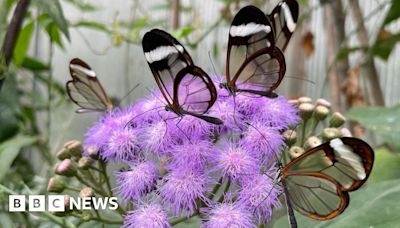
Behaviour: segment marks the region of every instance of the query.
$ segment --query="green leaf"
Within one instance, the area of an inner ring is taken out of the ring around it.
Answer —
[[[101,31],[108,33],[110,32],[106,26],[104,24],[96,22],[90,21],[79,21],[79,22],[74,25],[74,26],[79,27],[84,27],[93,29]]]
[[[24,135],[18,135],[0,144],[0,182],[2,179],[9,170],[12,164],[12,163],[19,153],[21,149],[25,146],[31,145],[32,144],[37,141],[37,138],[35,137]]]
[[[385,142],[386,142],[395,148],[400,153],[400,106],[396,106],[391,108],[377,107],[364,107],[351,109],[346,116],[350,119],[358,122],[362,125],[376,134]]]
[[[23,67],[33,71],[42,71],[49,70],[49,65],[40,61],[40,60],[27,56],[26,56],[23,61],[21,65]]]
[[[381,58],[386,61],[389,57],[391,53],[394,49],[396,44],[400,41],[400,34],[389,35],[388,37],[377,40],[375,44],[372,47],[372,53],[376,56]]]
[[[338,55],[337,53],[337,58],[338,60],[342,60],[347,59],[348,56],[352,53],[356,51],[362,50],[366,48],[360,47],[345,47],[347,48],[342,48],[340,49]]]
[[[385,19],[383,24],[384,26],[387,25],[396,20],[400,17],[400,1],[395,1],[393,0],[392,3],[392,5]]]
[[[18,36],[13,55],[14,64],[18,66],[22,65],[23,59],[24,59],[29,48],[30,43],[31,39],[34,29],[34,22],[30,22],[22,28]]]
[[[59,29],[55,23],[53,21],[46,26],[46,31],[53,42],[57,44],[60,48],[63,48],[63,46]]]
[[[172,33],[174,37],[178,38],[176,39],[188,37],[194,30],[194,28],[190,26],[185,26],[177,30]]]
[[[350,194],[350,203],[347,209],[339,216],[329,221],[323,222],[315,221],[297,213],[295,214],[300,228],[304,227],[323,228],[327,227],[332,228],[341,228],[345,227],[347,228],[370,227],[395,227],[394,225],[400,224],[400,203],[400,179],[370,184],[368,182],[366,187]],[[288,221],[286,216],[281,217],[273,227],[288,227]]]
[[[384,148],[380,148],[375,150],[375,157],[374,166],[371,174],[369,178],[368,183],[377,182],[396,179],[400,180],[400,155],[398,154],[392,153]]]
[[[67,38],[69,40],[68,22],[64,16],[64,14],[60,3],[59,0],[50,0],[52,1],[44,0],[35,0],[33,1],[42,12],[48,14],[49,17],[54,21],[57,26]]]

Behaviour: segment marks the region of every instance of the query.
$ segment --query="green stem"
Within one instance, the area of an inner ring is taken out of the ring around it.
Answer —
[[[90,187],[98,193],[103,196],[106,197],[108,196],[107,193],[106,193],[101,189],[100,189],[95,186],[94,186],[82,178],[80,175],[77,174],[75,175],[78,180],[83,184],[89,187]]]
[[[113,195],[110,182],[107,174],[106,163],[105,165],[104,161],[100,161],[100,168],[105,179],[106,184],[109,195],[110,196],[112,196]]]
[[[302,130],[301,136],[300,147],[303,147],[306,139],[306,131],[308,120],[309,119],[307,119],[303,121]]]
[[[223,178],[221,177],[218,181],[216,185],[213,187],[212,191],[208,196],[208,198],[212,200],[218,191],[222,184]]]
[[[230,177],[227,182],[223,191],[223,192],[218,200],[219,203],[222,203],[225,197],[225,193],[229,190],[231,183]]]
[[[174,219],[170,221],[169,222],[170,225],[173,226],[174,226],[191,218],[199,215],[199,212],[198,211],[196,212],[190,216],[188,217],[181,217]]]

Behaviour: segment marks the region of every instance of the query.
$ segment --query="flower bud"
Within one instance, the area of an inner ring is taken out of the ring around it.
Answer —
[[[330,112],[328,108],[326,107],[321,105],[317,105],[315,108],[314,117],[315,115],[316,120],[321,121],[325,120],[325,119],[329,114]]]
[[[342,138],[343,137],[352,137],[352,134],[350,130],[346,128],[341,128],[340,130]]]
[[[59,151],[58,151],[56,155],[59,160],[63,160],[71,157],[71,156],[68,149],[64,148],[63,148]]]
[[[321,143],[322,145],[322,141],[319,138],[315,136],[310,136],[312,137],[309,137],[306,141],[304,145],[304,149],[307,150],[311,149],[320,145]]]
[[[335,128],[327,128],[323,129],[323,130],[321,134],[321,138],[322,136],[323,141],[327,141],[337,138],[341,137],[341,133],[339,129]]]
[[[296,107],[298,107],[298,106],[300,103],[298,99],[292,99],[287,101],[289,102],[289,103]]]
[[[289,149],[289,154],[291,159],[294,159],[300,156],[305,152],[304,149],[298,146],[294,146]]]
[[[283,132],[283,136],[287,145],[290,146],[294,145],[296,143],[297,139],[297,135],[296,131],[292,130],[285,130],[287,131]]]
[[[82,155],[82,143],[80,141],[76,140],[71,140],[64,144],[64,148],[65,148],[69,151],[70,155],[78,157],[81,157]]]
[[[95,193],[93,189],[89,187],[86,187],[82,189],[79,193],[79,197],[82,198],[88,197],[92,197],[96,194]]]
[[[304,121],[309,119],[312,115],[314,110],[314,105],[310,103],[301,103],[299,106],[299,112],[300,116]]]
[[[340,127],[345,123],[346,119],[341,113],[337,112],[334,112],[330,120],[329,126],[331,127],[335,127],[336,128]]]
[[[52,177],[51,177],[48,182],[47,190],[48,192],[61,193],[65,188],[65,184],[60,178]]]
[[[64,176],[69,176],[67,177],[73,176],[76,174],[77,168],[75,162],[70,159],[64,159],[64,160],[57,164],[55,169],[55,173]]]
[[[81,157],[78,162],[78,168],[83,169],[85,170],[89,168],[93,162],[93,160],[91,158],[87,157]]]
[[[314,101],[309,97],[301,97],[297,99],[299,100],[298,101],[301,103],[311,103]]]
[[[87,221],[89,221],[90,220],[92,216],[90,211],[86,210],[83,210],[81,214],[81,216],[82,220]]]
[[[320,98],[318,100],[317,98],[316,104],[319,105],[323,106],[329,109],[331,107],[331,103],[328,101],[324,99]]]
[[[95,160],[98,160],[99,158],[98,151],[95,147],[91,146],[89,146],[85,148],[85,150],[90,157],[91,158]]]

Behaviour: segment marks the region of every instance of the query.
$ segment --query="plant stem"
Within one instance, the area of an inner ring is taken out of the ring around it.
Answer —
[[[223,191],[223,192],[218,200],[219,203],[223,202],[223,201],[225,197],[225,193],[229,190],[231,183],[230,177],[227,182]]]
[[[112,196],[113,195],[111,186],[107,173],[106,165],[105,165],[104,161],[100,161],[100,166],[101,172],[103,175],[105,179],[106,184],[109,195],[110,196]]]
[[[174,219],[169,222],[170,225],[173,226],[185,221],[191,218],[199,215],[199,212],[195,212],[195,213],[188,217],[181,217]]]
[[[300,143],[300,147],[303,147],[304,145],[304,144],[306,137],[306,131],[307,127],[308,119],[306,119],[303,121],[302,128],[301,139]]]
[[[89,187],[90,187],[98,193],[103,196],[106,197],[108,196],[107,193],[106,193],[101,189],[100,189],[95,186],[94,186],[85,180],[78,174],[75,175],[78,180],[83,184]]]

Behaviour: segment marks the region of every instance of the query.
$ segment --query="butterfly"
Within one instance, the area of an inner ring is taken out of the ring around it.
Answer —
[[[284,0],[279,3],[272,11],[267,17],[270,21],[274,32],[275,40],[275,44],[280,50],[285,51],[294,31],[295,31],[299,14],[299,6],[297,0]]]
[[[76,112],[78,113],[91,112],[105,112],[112,109],[113,107],[111,100],[107,95],[101,84],[97,78],[95,73],[90,67],[87,63],[78,58],[75,58],[70,61],[69,68],[72,79],[66,83],[66,87],[67,93],[71,100],[80,107]]]
[[[167,103],[166,110],[171,111],[179,116],[190,115],[201,119],[213,124],[223,124],[222,120],[210,116],[204,115],[213,105],[217,98],[217,94],[216,89],[209,75],[203,71],[200,67],[194,65],[192,58],[183,46],[173,37],[168,33],[159,29],[153,29],[145,34],[142,40],[142,45],[145,57],[152,72],[156,82],[161,92]]]
[[[289,220],[291,227],[298,227],[294,216],[293,209],[304,215],[316,220],[326,220],[333,219],[344,211],[350,202],[349,192],[359,189],[367,180],[371,172],[374,161],[374,151],[367,143],[359,139],[351,137],[343,137],[331,140],[307,151],[284,166],[280,163],[277,164],[278,168],[278,183],[281,183],[284,190],[288,210]]]
[[[226,82],[219,85],[227,90],[232,94],[239,92],[244,92],[273,98],[278,96],[273,91],[279,86],[286,72],[286,65],[284,56],[282,52],[286,47],[296,26],[298,14],[298,6],[296,1],[283,1],[272,11],[271,15],[265,15],[259,8],[250,5],[242,8],[235,16],[230,26],[227,52],[226,77]]]

